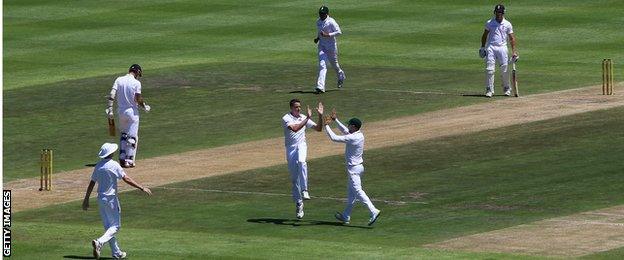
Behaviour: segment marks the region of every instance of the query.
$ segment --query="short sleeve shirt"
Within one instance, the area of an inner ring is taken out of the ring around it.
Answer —
[[[114,83],[113,88],[117,89],[118,110],[122,111],[130,108],[138,108],[138,105],[135,99],[135,94],[141,94],[141,83],[130,74],[117,78]]]
[[[485,29],[489,31],[488,36],[487,45],[501,46],[505,46],[507,43],[507,39],[508,35],[513,33],[513,27],[511,23],[507,20],[503,18],[503,20],[500,24],[495,18],[491,18],[493,19],[488,20],[485,25]]]
[[[308,120],[305,126],[296,132],[292,131],[289,127],[294,125],[299,124],[307,118],[307,115],[300,114],[298,118],[294,116],[290,113],[288,113],[282,117],[282,125],[284,129],[285,142],[285,146],[292,146],[301,144],[306,142],[305,137],[305,133],[306,127],[314,127],[318,125],[311,120]]]
[[[90,179],[98,184],[98,196],[111,196],[116,195],[118,191],[117,184],[117,180],[122,178],[126,175],[119,163],[111,159],[103,159],[97,163]]]

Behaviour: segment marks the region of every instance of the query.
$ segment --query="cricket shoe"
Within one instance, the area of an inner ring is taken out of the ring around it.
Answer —
[[[338,80],[337,85],[338,88],[342,88],[343,86],[343,80]]]
[[[485,95],[486,97],[491,98],[492,97],[494,93],[492,92],[487,92]]]
[[[302,219],[304,217],[303,204],[304,203],[297,203],[296,206],[296,218],[298,219]]]
[[[302,194],[303,199],[306,200],[310,200],[311,198],[308,192],[309,191],[303,191]]]
[[[505,96],[511,96],[511,90],[506,90],[504,93]]]
[[[121,254],[114,255],[112,256],[114,260],[115,259],[125,259],[127,255],[127,253],[122,251],[122,252],[119,253]]]
[[[100,257],[101,250],[102,244],[97,241],[98,240],[93,240],[92,242],[93,252],[93,256],[95,259],[99,259]]]
[[[325,90],[323,89],[321,89],[317,87],[315,89],[315,93],[319,94],[324,93],[325,93]]]
[[[343,213],[336,212],[334,216],[335,216],[336,219],[340,221],[344,224],[349,224],[350,222],[350,218],[346,218],[341,214]]]
[[[380,216],[380,212],[382,211],[378,210],[375,210],[377,211],[374,211],[368,223],[368,226],[370,226],[374,224],[379,217]]]

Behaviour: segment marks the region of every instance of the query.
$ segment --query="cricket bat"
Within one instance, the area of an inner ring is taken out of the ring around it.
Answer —
[[[115,123],[113,118],[108,118],[108,131],[110,136],[115,136],[116,134],[116,130]]]
[[[512,61],[512,86],[513,92],[515,97],[519,97],[518,84],[516,74],[516,61]]]

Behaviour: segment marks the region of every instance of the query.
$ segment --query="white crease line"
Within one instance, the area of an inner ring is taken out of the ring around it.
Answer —
[[[290,194],[269,193],[263,192],[235,191],[230,191],[214,189],[209,189],[187,188],[163,187],[157,187],[153,189],[157,189],[173,190],[192,191],[210,192],[221,193],[240,194],[251,195],[255,195],[278,196],[289,197],[292,195]],[[376,202],[382,202],[388,204],[400,205],[409,204],[429,204],[426,202],[415,202],[401,201],[397,201],[378,199],[371,199],[371,201]],[[309,196],[312,198],[330,200],[342,201],[342,202],[346,201],[346,198],[341,198],[318,196]]]

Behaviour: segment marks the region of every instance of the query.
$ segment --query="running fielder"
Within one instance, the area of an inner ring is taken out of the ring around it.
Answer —
[[[299,220],[304,217],[303,204],[303,199],[309,200],[310,198],[308,191],[308,173],[306,160],[307,156],[307,147],[305,135],[306,127],[312,128],[318,131],[322,131],[321,125],[316,123],[310,119],[312,112],[308,106],[306,115],[301,114],[301,102],[297,99],[293,99],[289,102],[291,111],[283,116],[282,123],[284,130],[286,153],[286,157],[288,164],[288,169],[290,173],[290,178],[292,185],[292,196],[296,206],[296,216]],[[319,116],[319,122],[322,122],[322,118],[323,108],[322,103],[319,103],[317,109]]]
[[[362,188],[361,179],[364,172],[363,159],[364,143],[365,139],[363,133],[359,131],[363,123],[357,118],[353,118],[348,121],[348,126],[343,125],[337,118],[334,109],[331,115],[331,119],[324,121],[326,133],[332,141],[346,144],[345,152],[346,168],[348,179],[348,196],[345,209],[342,213],[337,212],[334,217],[345,224],[349,224],[350,220],[351,211],[357,200],[361,201],[368,209],[370,213],[370,218],[368,224],[370,226],[374,224],[380,215],[380,210],[376,208]],[[342,136],[336,135],[329,126],[330,122],[335,120],[340,130],[344,135]]]
[[[150,189],[139,184],[127,175],[118,163],[112,159],[113,156],[118,147],[115,143],[105,143],[102,146],[98,155],[102,160],[97,163],[93,172],[83,201],[82,208],[86,211],[89,207],[89,197],[96,183],[98,184],[98,196],[99,212],[104,226],[105,232],[101,237],[92,241],[93,254],[96,259],[99,259],[101,251],[102,245],[108,242],[112,251],[112,257],[116,259],[121,259],[126,257],[126,252],[121,251],[115,236],[119,230],[121,225],[120,215],[121,210],[117,194],[118,190],[117,185],[117,180],[121,179],[128,184],[150,195],[152,194]]]
[[[109,119],[114,118],[113,109],[113,104],[117,96],[120,131],[121,131],[119,160],[122,167],[126,168],[131,167],[135,167],[136,152],[138,147],[139,113],[139,107],[143,108],[147,113],[151,110],[150,106],[146,104],[141,94],[141,84],[138,79],[142,76],[142,70],[141,66],[137,64],[132,64],[127,75],[116,78],[108,98],[108,105],[106,112]]]
[[[338,51],[336,37],[342,34],[339,26],[335,20],[331,17],[329,17],[329,8],[323,5],[319,10],[319,20],[317,20],[317,36],[314,40],[315,43],[318,43],[319,73],[315,90],[318,93],[325,93],[325,79],[327,71],[327,63],[330,63],[334,69],[337,75],[337,87],[341,88],[346,77],[338,62]]]
[[[486,62],[486,97],[492,97],[494,94],[494,85],[495,67],[496,63],[500,64],[504,95],[509,96],[511,95],[508,67],[508,59],[507,38],[510,39],[512,50],[512,62],[514,62],[519,58],[516,47],[516,39],[513,30],[512,24],[504,18],[505,7],[500,4],[495,6],[494,10],[495,18],[491,19],[486,22],[485,29],[481,41],[481,47],[479,51],[480,58],[485,58]]]

